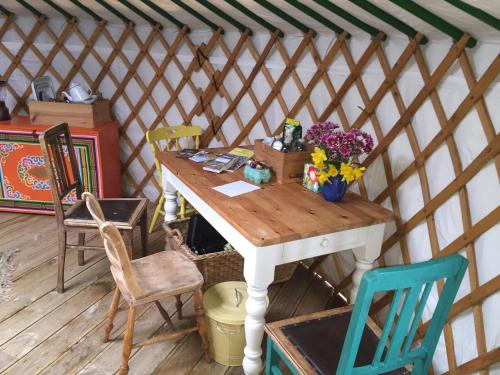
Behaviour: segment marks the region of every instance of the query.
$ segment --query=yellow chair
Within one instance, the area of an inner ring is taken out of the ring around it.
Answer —
[[[183,148],[193,148],[188,142],[194,139],[194,148],[198,149],[202,128],[196,125],[187,126],[185,125],[176,125],[153,130],[147,132],[146,137],[154,156],[154,161],[159,177],[158,181],[161,186],[162,178],[162,171],[160,163],[157,157],[159,152],[166,151],[172,151],[175,147],[175,151],[179,151]],[[165,198],[162,194],[154,213],[149,229],[149,233],[153,233],[152,232],[160,214],[164,215],[163,206]],[[179,218],[184,218],[188,214],[194,212],[194,209],[186,209],[186,202],[184,197],[180,196],[180,208],[178,214]],[[182,140],[186,143],[182,146]]]

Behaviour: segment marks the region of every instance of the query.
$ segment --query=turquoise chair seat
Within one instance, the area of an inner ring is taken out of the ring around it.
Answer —
[[[453,255],[448,257],[412,265],[381,268],[368,272],[363,276],[354,306],[345,307],[271,323],[266,325],[266,331],[268,335],[266,366],[266,375],[282,375],[280,364],[285,365],[292,374],[310,375],[315,374],[329,375],[394,374],[404,374],[411,373],[417,375],[428,374],[438,340],[466,270],[468,263],[466,259],[459,255]],[[437,305],[432,315],[429,326],[422,340],[414,340],[423,311],[433,286],[439,280],[445,280]],[[380,292],[393,292],[393,297],[383,329],[380,329],[368,315],[374,295]]]

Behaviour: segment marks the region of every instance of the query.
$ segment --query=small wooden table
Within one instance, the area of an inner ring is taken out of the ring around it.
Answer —
[[[165,193],[165,221],[175,220],[177,211],[176,190],[180,192],[199,213],[203,215],[244,258],[244,274],[248,289],[245,326],[246,339],[245,356],[243,363],[245,374],[250,375],[258,374],[261,369],[261,346],[264,330],[268,286],[272,283],[276,266],[282,264],[345,250],[352,249],[356,259],[356,269],[353,276],[353,287],[350,297],[353,302],[362,276],[373,264],[380,254],[385,224],[393,219],[394,213],[349,192],[340,203],[331,203],[324,200],[321,195],[309,191],[297,183],[263,185],[261,189],[231,198],[212,189],[213,187],[243,179],[242,168],[238,172],[217,174],[203,171],[202,164],[175,157],[175,153],[168,152],[158,155],[163,169],[163,186]]]

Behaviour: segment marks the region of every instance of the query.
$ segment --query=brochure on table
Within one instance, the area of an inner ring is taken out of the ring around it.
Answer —
[[[247,160],[253,156],[253,151],[241,148],[236,148],[227,153],[219,153],[203,150],[192,153],[196,150],[188,149],[184,149],[177,154],[177,157],[182,158],[189,158],[189,160],[199,163],[205,163],[202,169],[216,173],[220,173],[224,171],[233,172],[235,171],[245,164]]]

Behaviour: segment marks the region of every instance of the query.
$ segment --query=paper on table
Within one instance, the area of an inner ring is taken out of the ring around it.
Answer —
[[[213,188],[215,190],[219,192],[228,196],[232,197],[247,193],[261,188],[257,186],[253,185],[241,180],[234,182],[218,186]]]

